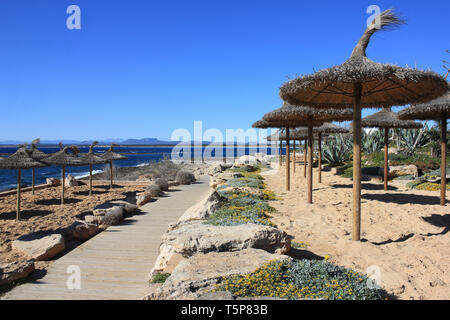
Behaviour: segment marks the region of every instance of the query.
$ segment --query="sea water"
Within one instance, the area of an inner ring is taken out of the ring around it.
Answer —
[[[129,159],[125,160],[115,161],[112,164],[116,167],[135,167],[157,162],[159,161],[172,159],[173,146],[162,146],[148,147],[115,147],[114,151],[124,155]],[[61,167],[57,166],[51,166],[43,168],[35,168],[35,174],[36,184],[45,184],[47,178],[61,178]],[[17,170],[0,170],[0,191],[16,188],[17,184]],[[270,155],[273,150],[269,148],[241,147],[237,146],[230,154],[230,150],[224,151],[228,155],[247,155],[259,152]],[[66,175],[71,174],[77,179],[89,176],[89,166],[81,166],[79,167],[66,167]],[[22,170],[22,186],[31,186],[32,180],[32,169]],[[6,157],[17,151],[17,148],[5,147],[0,147],[0,157]],[[47,147],[41,146],[39,150],[48,154],[51,154],[59,151],[59,147]],[[109,167],[108,163],[93,166],[93,173],[99,173]],[[96,147],[95,152],[100,154],[108,150],[108,147]],[[85,153],[89,151],[89,147],[80,147],[80,152]],[[195,149],[192,154],[199,154]],[[213,151],[212,156],[216,155]],[[204,151],[205,147],[201,149]]]

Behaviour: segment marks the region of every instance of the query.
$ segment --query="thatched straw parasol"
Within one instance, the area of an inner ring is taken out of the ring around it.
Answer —
[[[46,166],[45,164],[32,158],[29,152],[26,148],[26,145],[19,145],[17,151],[13,154],[7,158],[0,160],[0,169],[5,169],[18,170],[17,195],[17,203],[16,220],[20,220],[20,212],[21,190],[21,170],[26,169],[42,167]]]
[[[76,146],[64,147],[64,149],[61,142],[60,145],[60,151],[57,152],[42,160],[45,163],[52,165],[57,165],[61,166],[61,205],[65,204],[64,203],[65,183],[65,168],[68,166],[79,166],[83,165],[78,156],[80,150]],[[73,153],[68,153],[70,149]]]
[[[49,156],[49,155],[37,149],[37,144],[41,143],[39,137],[31,142],[31,147],[29,151],[30,156],[34,159],[38,161],[40,161],[44,159]],[[32,168],[32,193],[34,196],[35,192],[35,168]]]
[[[445,207],[446,199],[446,161],[447,145],[446,141],[447,129],[447,121],[450,117],[450,91],[447,94],[426,104],[415,105],[407,108],[399,112],[399,118],[406,120],[414,119],[423,120],[433,120],[440,121],[441,127],[441,183],[440,204]]]
[[[312,196],[313,182],[312,178],[313,176],[313,143],[314,139],[313,134],[313,127],[320,127],[324,122],[333,121],[344,121],[352,119],[352,109],[316,109],[307,107],[290,105],[285,102],[282,108],[273,111],[264,115],[262,119],[268,122],[279,122],[284,123],[289,126],[297,127],[302,126],[307,127],[308,145],[308,178],[307,176],[308,184],[308,204],[313,202]]]
[[[104,159],[110,164],[110,189],[114,188],[113,187],[113,161],[120,160],[125,160],[129,159],[127,157],[113,151],[113,148],[118,145],[114,143],[112,143],[109,149],[102,155],[100,156]]]
[[[424,126],[420,123],[409,120],[400,120],[397,113],[393,112],[390,108],[383,108],[382,110],[374,114],[368,116],[362,119],[362,127],[377,128],[384,129],[384,190],[388,192],[388,146],[389,142],[388,141],[389,137],[388,136],[390,128],[401,128],[418,129]]]
[[[317,108],[331,108],[336,109],[353,107],[353,133],[354,137],[353,168],[353,228],[352,236],[353,240],[360,240],[361,196],[361,108],[377,108],[414,103],[427,102],[444,94],[448,91],[449,87],[444,78],[434,72],[400,67],[390,64],[377,64],[366,57],[366,49],[373,34],[380,30],[386,29],[405,23],[389,9],[381,13],[368,27],[354,49],[350,58],[344,64],[320,71],[314,74],[300,77],[289,81],[280,88],[280,95],[283,100],[294,105],[302,105]]]
[[[99,155],[96,155],[93,150],[94,146],[98,144],[98,142],[94,141],[91,145],[88,153],[80,157],[80,161],[84,164],[89,166],[89,196],[93,195],[92,194],[92,173],[93,165],[97,164],[101,164],[107,162],[104,158]]]

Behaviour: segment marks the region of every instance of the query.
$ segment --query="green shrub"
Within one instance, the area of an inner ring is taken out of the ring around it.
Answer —
[[[368,278],[360,273],[332,264],[326,261],[308,260],[280,260],[278,261],[272,261],[264,265],[253,272],[246,275],[225,277],[221,284],[216,287],[216,290],[226,290],[239,297],[259,297],[263,296],[278,297],[286,299],[304,299],[302,298],[337,300],[378,300],[387,298],[388,294],[382,289],[369,288],[368,283]]]
[[[171,274],[169,273],[157,273],[152,277],[151,282],[152,283],[163,283],[169,278]]]

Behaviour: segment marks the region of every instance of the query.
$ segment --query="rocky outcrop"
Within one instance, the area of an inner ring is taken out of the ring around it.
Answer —
[[[0,266],[0,286],[28,277],[35,269],[35,265],[33,260],[28,260],[26,261],[18,261],[7,264]]]
[[[16,250],[37,261],[42,261],[49,260],[57,255],[62,252],[65,248],[65,244],[63,236],[59,234],[54,234],[30,233],[32,234],[25,235],[16,240],[12,242],[12,249]]]
[[[117,207],[107,212],[103,218],[102,221],[101,225],[106,228],[110,226],[120,225],[123,222],[124,218],[124,208],[120,207]]]
[[[50,186],[60,186],[61,184],[61,180],[54,178],[47,178],[46,180],[46,184]]]
[[[124,213],[126,217],[136,214],[139,210],[138,206],[122,200],[114,200],[102,204],[95,207],[93,211],[93,215],[96,216],[103,216],[108,212],[115,208],[119,207],[124,209]]]
[[[253,224],[246,224],[235,226],[215,226],[203,223],[205,221],[195,221],[179,225],[176,229],[170,231],[163,235],[162,242],[160,249],[160,254],[151,273],[159,272],[165,269],[168,262],[174,254],[180,254],[185,257],[189,257],[198,253],[219,252],[229,252],[243,250],[249,248],[261,249],[271,253],[284,254],[290,251],[290,238],[286,233],[273,227]]]
[[[158,185],[162,191],[168,191],[169,189],[169,187],[168,180],[164,178],[157,178],[154,182],[154,184]]]
[[[162,196],[164,193],[160,187],[159,185],[155,184],[151,184],[146,188],[145,193],[150,195],[154,198]]]
[[[79,181],[76,180],[73,176],[74,175],[69,174],[65,179],[65,186],[69,187],[73,187],[78,186],[80,185]]]
[[[388,177],[391,178],[395,178],[395,177],[411,175],[415,177],[417,177],[419,174],[417,166],[413,165],[392,166],[388,166]],[[384,168],[382,167],[378,169],[378,173],[380,176],[384,176]]]
[[[234,162],[236,163],[234,164],[241,165],[248,164],[255,165],[259,163],[260,161],[254,156],[249,155],[246,155],[242,156]]]
[[[76,221],[72,225],[68,227],[65,236],[68,238],[84,242],[88,240],[96,235],[102,231],[102,230],[99,226],[99,224]],[[102,217],[99,218],[103,219]]]
[[[208,194],[203,200],[191,207],[187,210],[185,212],[180,218],[177,222],[183,222],[193,220],[200,220],[208,218],[211,215],[224,203],[220,196],[215,190],[211,190]]]
[[[153,198],[151,195],[151,194],[143,192],[144,193],[141,193],[137,194],[137,200],[136,202],[138,206],[142,206],[150,202]]]
[[[188,259],[181,261],[173,271],[170,276],[161,287],[154,293],[147,297],[147,299],[178,299],[195,298],[200,296],[213,289],[214,285],[218,284],[223,277],[246,274],[254,271],[269,261],[283,259],[292,259],[287,256],[272,254],[263,250],[253,249],[244,249],[244,250],[233,252],[213,252],[205,254],[197,254]]]
[[[189,185],[194,182],[196,181],[194,174],[190,172],[186,171],[179,171],[176,176],[176,177],[175,181],[181,185]]]

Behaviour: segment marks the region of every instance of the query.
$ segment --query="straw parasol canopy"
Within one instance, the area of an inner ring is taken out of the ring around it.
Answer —
[[[308,153],[308,203],[313,203],[312,194],[313,184],[312,180],[313,172],[313,143],[314,139],[313,134],[313,127],[318,127],[322,126],[324,122],[333,121],[344,121],[352,119],[352,110],[348,108],[342,109],[317,109],[308,107],[291,105],[285,102],[282,107],[263,116],[262,120],[271,123],[283,123],[287,126],[298,127],[300,126],[307,127],[308,149],[304,154]],[[289,140],[288,130],[286,130],[287,140]]]
[[[113,151],[114,146],[115,147],[119,145],[116,145],[118,144],[112,143],[110,147],[101,157],[107,161],[110,165],[110,189],[114,188],[113,187],[113,161],[118,160],[125,160],[129,159],[127,157]]]
[[[389,143],[388,140],[389,128],[401,128],[418,129],[424,126],[420,123],[409,120],[400,120],[397,113],[393,112],[390,108],[383,108],[382,110],[374,114],[368,116],[362,119],[362,127],[374,128],[379,128],[384,129],[384,190],[387,191],[388,189],[388,147]]]
[[[40,143],[40,139],[38,138],[31,142],[31,148],[28,150],[31,157],[36,160],[40,161],[44,159],[49,156],[49,155],[37,149],[37,145]],[[32,193],[34,196],[35,192],[35,168],[32,168]]]
[[[104,158],[99,155],[95,154],[93,150],[94,146],[98,144],[98,141],[94,141],[91,145],[89,150],[88,153],[80,157],[80,161],[84,164],[89,165],[89,194],[91,197],[92,193],[92,175],[93,165],[97,164],[101,164],[107,162]]]
[[[440,204],[445,207],[446,199],[446,161],[447,145],[446,141],[447,129],[447,121],[450,117],[450,90],[447,94],[426,104],[413,105],[399,112],[399,118],[406,120],[412,119],[427,120],[435,120],[440,122],[441,126],[441,183]]]
[[[0,161],[0,169],[5,169],[18,170],[17,195],[17,201],[16,220],[20,220],[20,212],[21,190],[21,170],[26,169],[30,169],[40,167],[45,167],[46,165],[39,161],[34,159],[30,156],[30,152],[26,149],[26,145],[19,145],[17,151],[9,157],[5,158]]]
[[[61,205],[65,204],[64,203],[65,181],[65,168],[68,166],[79,166],[83,165],[78,156],[80,150],[76,146],[64,147],[63,148],[62,143],[59,143],[60,151],[57,152],[42,160],[44,162],[51,165],[56,165],[61,166]],[[73,153],[68,153],[70,149]]]
[[[326,108],[339,109],[353,107],[354,162],[353,167],[353,228],[352,236],[353,240],[360,240],[361,210],[361,108],[377,108],[416,103],[427,102],[444,94],[448,91],[449,87],[444,78],[434,72],[400,67],[390,64],[382,64],[371,61],[366,55],[366,49],[373,34],[381,30],[388,29],[403,24],[403,20],[399,19],[390,8],[377,16],[367,28],[354,49],[349,60],[338,66],[323,70],[311,75],[302,76],[287,82],[280,89],[280,95],[283,100],[291,104],[308,106],[321,109]]]

